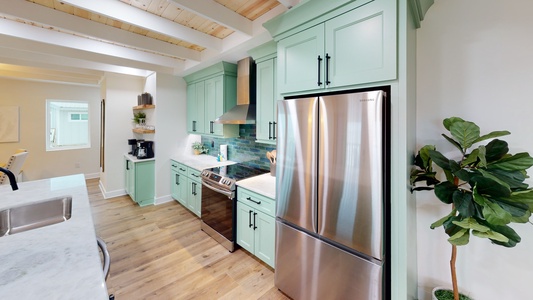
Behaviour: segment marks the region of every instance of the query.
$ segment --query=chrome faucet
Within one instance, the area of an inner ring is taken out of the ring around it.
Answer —
[[[15,176],[14,175],[11,171],[0,167],[0,172],[1,172],[5,173],[8,177],[13,191],[18,190],[18,187]]]

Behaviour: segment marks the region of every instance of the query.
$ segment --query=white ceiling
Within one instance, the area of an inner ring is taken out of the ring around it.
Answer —
[[[297,4],[301,0],[278,0],[281,4],[253,21],[246,18],[212,0],[167,0],[169,4],[191,12],[235,31],[224,39],[220,39],[174,22],[118,0],[60,0],[63,3],[104,16],[110,19],[137,26],[150,31],[194,44],[204,48],[201,52],[83,18],[25,0],[0,0],[0,77],[6,77],[80,84],[97,85],[106,72],[146,76],[154,72],[159,72],[183,76],[222,60],[234,62],[246,56],[248,50],[271,40],[271,35],[261,26],[264,22],[284,12],[289,8]]]

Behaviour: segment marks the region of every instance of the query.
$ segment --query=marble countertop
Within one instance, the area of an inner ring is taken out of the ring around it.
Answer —
[[[237,186],[245,188],[249,190],[260,194],[275,200],[276,194],[276,177],[270,175],[270,173],[260,175],[256,176],[237,181]]]
[[[18,191],[12,191],[9,185],[0,185],[0,210],[10,207],[66,195],[72,196],[72,215],[70,219],[64,222],[6,236],[0,237],[0,256],[3,260],[0,264],[0,299],[108,299],[108,294],[102,269],[102,264],[96,241],[96,236],[84,176],[82,174],[20,183]]]
[[[184,155],[175,155],[171,157],[171,159],[178,162],[198,170],[200,171],[204,169],[210,168],[227,165],[235,164],[237,162],[227,160],[225,161],[219,162],[216,157],[209,155],[188,155],[182,154]]]

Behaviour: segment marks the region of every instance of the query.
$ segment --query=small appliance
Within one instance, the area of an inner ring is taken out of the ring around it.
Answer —
[[[128,145],[131,146],[131,151],[127,153],[133,155],[135,155],[135,154],[137,147],[137,140],[135,139],[128,139]]]
[[[144,141],[144,140],[139,143],[138,144],[137,155],[136,155],[138,159],[144,159],[153,158],[154,156],[153,145],[153,141]]]

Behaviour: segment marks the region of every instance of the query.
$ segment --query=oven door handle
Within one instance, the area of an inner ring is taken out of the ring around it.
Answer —
[[[233,192],[229,191],[224,191],[226,190],[219,189],[213,186],[207,182],[206,182],[202,180],[202,185],[210,189],[211,190],[224,195],[231,199],[232,197],[233,199]]]

